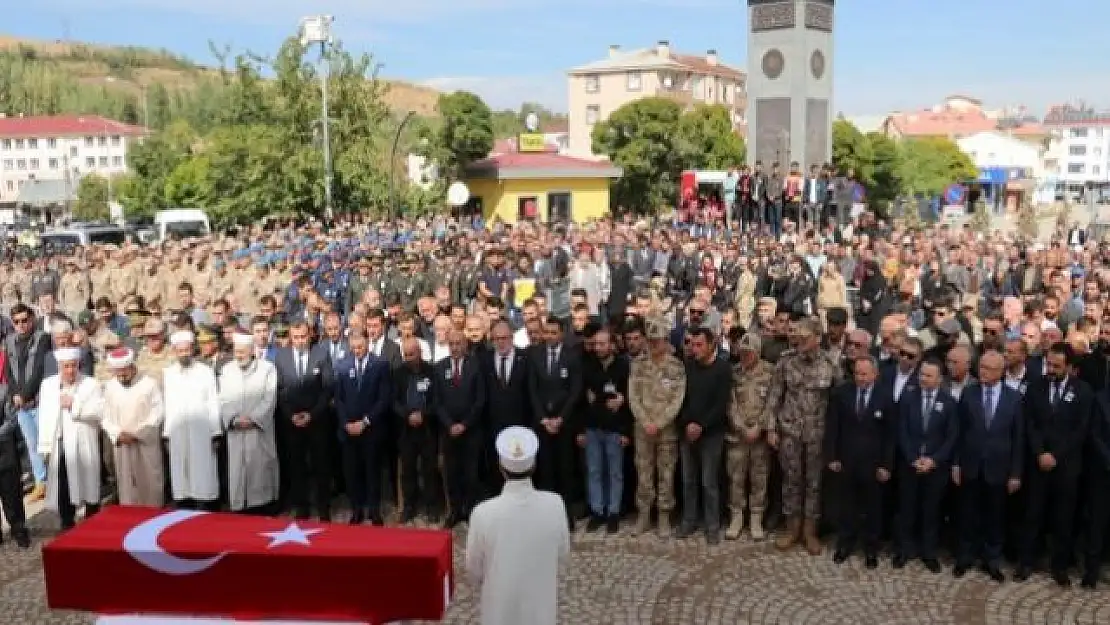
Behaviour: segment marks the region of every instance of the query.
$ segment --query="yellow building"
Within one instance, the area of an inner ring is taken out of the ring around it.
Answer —
[[[471,197],[467,207],[470,214],[480,212],[487,223],[499,218],[503,223],[514,223],[525,218],[539,221],[584,222],[603,217],[608,214],[610,206],[609,180],[622,176],[622,170],[608,162],[584,160],[547,152],[508,152],[495,155],[472,164],[467,170],[466,184],[469,188]]]

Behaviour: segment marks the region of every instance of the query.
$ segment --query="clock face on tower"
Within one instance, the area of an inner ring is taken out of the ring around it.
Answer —
[[[761,64],[762,71],[767,78],[773,80],[778,78],[782,73],[785,61],[782,53],[777,49],[772,49],[764,54]]]
[[[821,79],[825,73],[826,65],[825,55],[819,50],[814,50],[810,59],[810,67],[812,74],[815,79]]]

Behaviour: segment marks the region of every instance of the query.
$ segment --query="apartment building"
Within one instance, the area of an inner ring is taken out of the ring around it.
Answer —
[[[724,105],[732,111],[734,124],[739,131],[746,125],[747,96],[745,72],[733,66],[722,63],[715,50],[710,50],[704,55],[685,54],[673,50],[667,41],[660,41],[655,47],[624,51],[618,46],[610,46],[608,57],[568,70],[568,153],[575,157],[596,158],[591,149],[591,132],[596,124],[608,118],[611,113],[625,104],[646,97],[658,96],[670,98],[689,108],[700,103]]]
[[[69,181],[74,187],[82,175],[94,174],[106,177],[127,172],[126,157],[128,147],[146,135],[146,129],[93,115],[69,116],[0,117],[0,204],[12,204],[18,201],[20,191],[32,181]]]
[[[1099,188],[1104,195],[1110,185],[1110,111],[1101,112],[1082,105],[1061,105],[1049,109],[1043,122],[1052,140],[1047,162],[1057,175],[1059,194],[1075,199],[1081,197],[1087,188]]]

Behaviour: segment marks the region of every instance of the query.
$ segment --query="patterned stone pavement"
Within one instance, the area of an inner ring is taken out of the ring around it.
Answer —
[[[710,549],[700,537],[682,541],[630,536],[626,528],[616,536],[576,533],[571,567],[560,587],[561,609],[559,622],[576,625],[685,625],[689,624],[872,625],[948,624],[959,625],[1102,625],[1110,622],[1110,585],[1093,593],[1077,589],[1061,590],[1041,575],[1026,583],[996,585],[975,571],[959,581],[947,573],[932,575],[915,562],[902,571],[891,571],[888,558],[874,571],[865,570],[857,558],[837,567],[827,555],[814,559],[800,552],[780,554],[767,543],[727,542]],[[39,513],[32,523],[36,544],[32,550],[22,551],[6,539],[0,550],[0,622],[13,625],[83,624],[93,620],[87,615],[49,610],[45,604],[39,548],[57,529],[57,517]],[[465,582],[458,587],[446,623],[459,624],[478,623],[476,597]],[[456,556],[459,564],[464,533],[458,532]]]

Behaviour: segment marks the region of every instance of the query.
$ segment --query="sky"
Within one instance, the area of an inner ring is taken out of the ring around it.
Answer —
[[[610,43],[626,49],[648,47],[663,39],[680,52],[698,54],[716,48],[723,62],[746,68],[747,11],[743,0],[36,0],[19,3],[19,12],[6,12],[0,34],[51,40],[66,38],[97,43],[163,47],[204,64],[214,63],[208,43],[266,54],[274,52],[284,38],[296,32],[301,16],[323,13],[335,15],[334,32],[351,51],[371,53],[383,65],[381,75],[449,90],[464,89],[478,93],[494,108],[516,108],[524,101],[536,101],[558,112],[566,109],[566,69],[606,57]],[[1024,105],[1040,115],[1049,104],[1084,101],[1097,108],[1110,108],[1110,37],[1105,36],[1110,14],[1109,0],[840,0],[836,4],[833,64],[835,75],[834,110],[847,116],[877,115],[932,106],[951,93],[980,97],[989,108]]]

